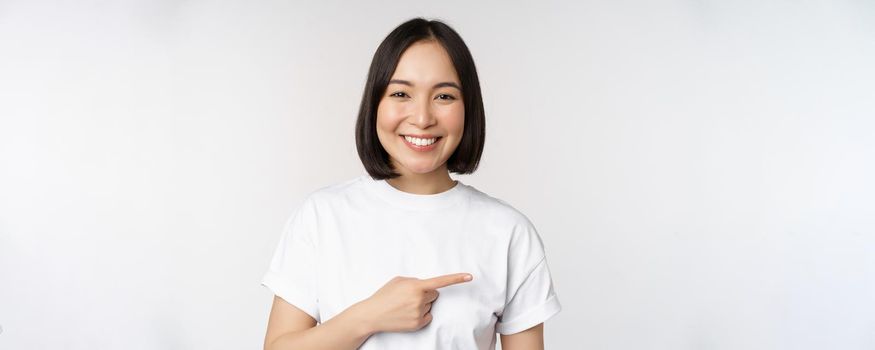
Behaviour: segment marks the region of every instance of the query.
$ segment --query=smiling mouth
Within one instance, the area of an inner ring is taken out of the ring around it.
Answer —
[[[430,139],[413,138],[405,135],[399,135],[404,143],[408,146],[414,150],[419,151],[428,151],[435,148],[436,144],[444,137],[440,136],[437,136]]]
[[[418,141],[428,141],[434,140],[435,141],[439,140],[444,136],[419,137],[421,136],[400,134],[399,136],[400,136],[410,141],[417,141],[416,139],[418,139]]]
[[[425,139],[432,138],[440,138],[444,136],[425,135],[419,136],[421,135],[415,135],[399,134],[399,136],[418,138],[427,138]],[[421,137],[423,136],[431,136],[429,137]]]

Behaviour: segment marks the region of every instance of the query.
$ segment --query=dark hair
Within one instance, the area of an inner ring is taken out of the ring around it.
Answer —
[[[472,174],[477,168],[485,144],[485,116],[479,82],[473,59],[468,48],[458,33],[441,21],[415,18],[403,23],[388,34],[376,51],[370,66],[355,128],[356,145],[359,156],[366,170],[374,179],[381,180],[400,176],[392,166],[389,155],[379,141],[376,128],[377,108],[403,52],[411,45],[417,42],[427,40],[436,40],[447,52],[453,64],[461,84],[464,107],[464,129],[461,141],[446,163],[450,172],[461,174]]]

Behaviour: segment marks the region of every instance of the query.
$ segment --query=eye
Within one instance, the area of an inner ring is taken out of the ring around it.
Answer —
[[[438,98],[445,100],[454,100],[457,99],[453,96],[448,94],[440,94],[439,93]],[[442,97],[447,97],[445,98],[440,98]]]
[[[390,97],[402,97],[406,96],[406,93],[398,91],[400,92],[391,93]],[[400,95],[404,95],[405,96],[400,96]]]

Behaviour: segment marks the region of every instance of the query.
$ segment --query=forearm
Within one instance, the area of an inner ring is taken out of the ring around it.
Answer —
[[[500,335],[501,344],[502,350],[544,350],[544,324],[542,323],[521,332],[509,335]]]
[[[293,332],[281,335],[268,345],[265,350],[353,350],[357,348],[376,332],[370,327],[370,323],[361,317],[356,304],[320,325],[306,330]]]

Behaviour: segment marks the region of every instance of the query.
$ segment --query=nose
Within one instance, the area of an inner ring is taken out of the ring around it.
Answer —
[[[408,118],[408,122],[412,125],[417,126],[420,130],[424,130],[436,123],[436,119],[433,114],[428,99],[424,99],[420,102],[416,102],[411,116]]]

